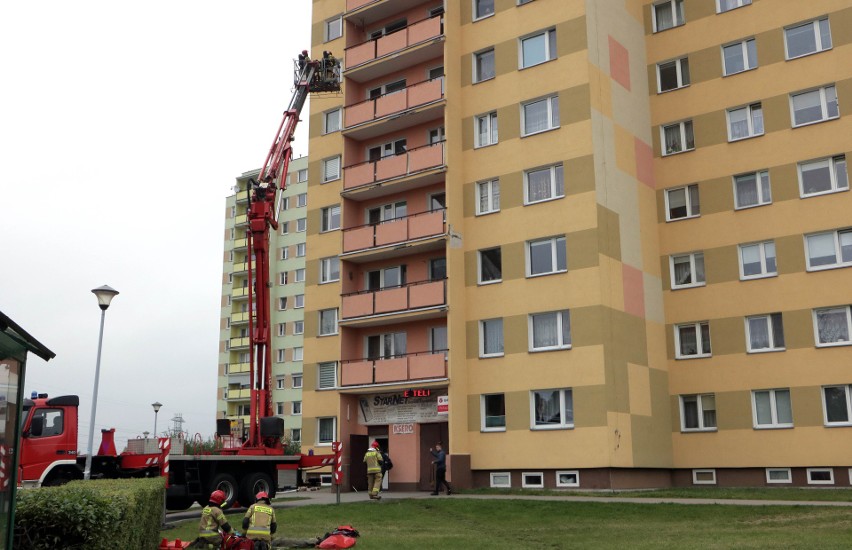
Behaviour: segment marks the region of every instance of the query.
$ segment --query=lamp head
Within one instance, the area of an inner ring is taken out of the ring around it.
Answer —
[[[118,291],[106,285],[100,287],[92,290],[92,291],[97,297],[99,306],[102,310],[106,310],[108,308],[113,297],[119,294]]]
[[[159,411],[162,406],[162,404],[158,402],[156,402],[152,404],[152,406],[156,414]]]

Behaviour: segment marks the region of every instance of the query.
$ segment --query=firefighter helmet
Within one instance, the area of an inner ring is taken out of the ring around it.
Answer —
[[[256,496],[256,500],[266,499],[267,500],[269,499],[268,494],[264,491],[260,491],[262,492],[258,492]]]
[[[217,490],[210,494],[209,501],[217,505],[221,505],[226,499],[225,493],[221,490]]]

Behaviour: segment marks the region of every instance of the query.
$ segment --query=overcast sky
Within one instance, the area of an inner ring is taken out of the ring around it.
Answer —
[[[158,418],[158,432],[166,429],[175,413],[183,413],[185,430],[208,437],[215,431],[215,399],[226,198],[240,173],[261,165],[292,93],[292,59],[310,44],[310,0],[119,0],[12,0],[0,3],[0,76],[2,83],[0,107],[0,258],[0,309],[57,355],[48,363],[30,354],[25,388],[54,395],[79,394],[81,441],[87,437],[94,379],[100,312],[91,289],[107,284],[121,292],[107,310],[94,445],[100,444],[100,428],[116,427],[118,447],[154,427],[153,401],[164,403]],[[294,147],[296,155],[307,154],[307,105]]]

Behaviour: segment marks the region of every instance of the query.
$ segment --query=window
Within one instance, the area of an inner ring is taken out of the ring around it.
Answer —
[[[807,255],[807,263],[809,271],[828,268],[852,266],[852,230],[845,230],[827,232],[805,236]]]
[[[428,280],[433,281],[439,281],[447,278],[446,257],[440,257],[438,258],[431,258],[428,263]]]
[[[293,334],[295,335],[299,335],[304,333],[304,321],[294,321],[293,324]]]
[[[487,284],[500,282],[502,279],[502,264],[501,247],[482,250],[478,251],[478,262],[479,284]]]
[[[766,468],[766,480],[767,484],[779,484],[792,483],[792,476],[790,468]]]
[[[473,65],[474,69],[473,82],[476,83],[495,78],[495,59],[494,48],[477,53],[474,54],[474,61]]]
[[[279,275],[279,284],[282,285],[286,285],[288,280],[288,277],[287,272],[280,272]]]
[[[701,394],[697,395],[684,395],[680,396],[681,413],[681,431],[711,431],[716,429],[716,415],[715,394]]]
[[[286,350],[282,348],[280,348],[276,350],[276,362],[281,363],[285,362],[285,354]]]
[[[771,314],[746,317],[745,322],[747,348],[749,352],[781,351],[785,349],[785,342],[781,312]]]
[[[676,289],[687,288],[705,285],[705,280],[704,257],[702,251],[688,254],[670,256],[670,264],[671,286],[673,290]]]
[[[707,485],[716,485],[716,473],[715,469],[692,469],[693,484],[696,485],[702,484]]]
[[[305,268],[301,268],[294,271],[294,282],[297,283],[304,282],[305,280]]]
[[[307,204],[307,196],[306,192],[301,194],[297,195],[297,207],[305,207]]]
[[[301,373],[297,373],[299,374],[293,374],[292,377],[292,388],[294,389],[298,389],[302,388],[303,382],[303,378]]]
[[[285,389],[285,378],[283,377],[278,377],[280,378],[276,378],[276,389]]]
[[[839,117],[839,110],[835,85],[831,85],[814,90],[792,94],[790,96],[792,126],[797,127],[814,123],[821,122]]]
[[[306,182],[308,178],[308,170],[306,169],[300,169],[297,173],[297,182],[299,183]]]
[[[690,85],[690,77],[688,59],[685,57],[680,59],[658,64],[657,67],[658,89],[658,93],[673,90]]]
[[[340,277],[340,265],[338,257],[331,257],[327,258],[320,259],[320,284],[328,283],[330,282],[339,281]]]
[[[850,316],[850,306],[823,308],[813,310],[815,341],[817,347],[826,347],[844,345],[850,345],[850,332],[852,332],[852,316]]]
[[[791,59],[808,55],[832,48],[831,33],[828,18],[824,18],[787,28],[785,30],[786,58]]]
[[[481,431],[486,432],[501,431],[505,431],[506,427],[505,410],[505,396],[502,394],[493,394],[481,395],[480,406],[481,404]]]
[[[283,260],[287,260],[289,256],[289,251],[288,247],[282,247],[281,250],[281,259]]]
[[[845,155],[840,155],[835,157],[799,163],[798,167],[800,188],[802,198],[809,196],[848,190],[849,186],[848,181],[847,167]]]
[[[747,106],[729,110],[727,111],[728,127],[728,140],[733,141],[758,136],[764,134],[764,128],[762,108],[761,103],[755,103]]]
[[[317,418],[318,425],[317,438],[317,443],[327,445],[331,444],[334,440],[336,432],[336,417],[330,417],[326,418]]]
[[[480,321],[479,357],[490,357],[503,356],[504,352],[503,331],[503,318],[493,319]]]
[[[327,42],[339,38],[342,34],[342,17],[336,17],[336,18],[329,20],[325,22],[325,41]]]
[[[296,220],[296,224],[297,232],[304,232],[306,231],[307,223],[307,219],[305,218],[300,218]],[[298,252],[297,255],[298,257]]]
[[[303,348],[301,347],[294,347],[292,351],[292,361],[302,361],[303,359]]]
[[[850,425],[850,419],[852,419],[852,408],[849,407],[852,402],[852,386],[848,385],[839,385],[837,386],[826,386],[822,388],[822,391],[825,420],[825,425]]]
[[[769,172],[765,171],[755,172],[733,176],[734,188],[735,208],[738,209],[748,208],[770,204],[772,200]]]
[[[284,415],[284,404],[282,403],[277,403],[276,406],[276,414],[280,415]]]
[[[559,164],[553,166],[540,169],[525,171],[524,175],[525,197],[525,204],[531,204],[555,199],[564,197],[564,174],[563,165]]]
[[[280,209],[281,211],[285,211],[289,209],[289,197],[281,197],[279,203]]]
[[[721,13],[725,12],[741,7],[752,4],[752,0],[717,0],[717,13]]]
[[[482,147],[498,143],[498,121],[496,111],[475,117],[475,147]]]
[[[666,190],[665,195],[667,207],[667,221],[671,221],[700,216],[700,210],[699,191],[697,183],[683,187]]]
[[[304,257],[306,253],[306,244],[304,243],[298,243],[296,246],[296,257]]]
[[[287,297],[280,297],[278,300],[278,309],[282,311],[287,309]]]
[[[735,74],[756,68],[758,64],[755,38],[751,38],[737,43],[722,46],[723,74],[726,76]]]
[[[295,443],[300,443],[301,441],[301,429],[299,428],[294,428],[290,430],[291,432],[291,441]]]
[[[793,426],[791,403],[789,389],[774,389],[770,390],[752,391],[754,427],[762,429],[769,428],[781,428]]]
[[[335,205],[330,207],[322,208],[321,213],[321,231],[326,232],[339,229],[340,227],[340,221],[341,209],[340,205]]]
[[[477,197],[477,215],[493,213],[500,211],[500,188],[498,179],[481,182],[476,183]]]
[[[529,351],[543,351],[561,349],[567,349],[571,348],[570,315],[569,309],[560,311],[532,314],[528,315],[529,333]]]
[[[340,178],[340,163],[341,157],[337,156],[332,158],[323,160],[322,163],[322,183],[326,183]]]
[[[277,334],[280,338],[286,335],[286,323],[278,323],[277,326]]]
[[[544,488],[544,476],[542,472],[522,472],[522,488]]]
[[[711,354],[709,322],[699,322],[697,323],[680,324],[675,326],[675,335],[676,357],[678,359],[704,357],[709,357]]]
[[[555,474],[556,487],[560,488],[567,487],[580,487],[579,476],[579,471],[556,471]]]
[[[511,476],[510,472],[490,472],[490,488],[511,488]]]
[[[823,484],[827,485],[834,484],[833,469],[831,468],[807,468],[807,476],[808,484]]]
[[[337,334],[337,309],[328,309],[319,311],[319,336]]]
[[[483,18],[494,14],[494,0],[473,0],[473,19],[475,20]]]
[[[767,277],[777,275],[776,255],[774,241],[766,241],[764,242],[739,245],[740,272],[740,276],[742,280]]]
[[[318,389],[331,389],[337,386],[336,374],[337,372],[337,364],[334,362],[327,362],[318,364]]]
[[[407,334],[403,332],[387,333],[368,336],[366,340],[367,356],[369,360],[389,359],[406,355],[407,351]]]
[[[661,128],[663,149],[663,156],[666,156],[695,149],[692,120],[663,126]]]
[[[573,398],[572,389],[548,389],[530,391],[531,423],[531,429],[550,429],[573,428],[574,423],[573,408]]]
[[[294,415],[301,415],[302,413],[302,402],[300,401],[293,401],[292,404],[291,414]]]
[[[323,133],[330,133],[338,131],[341,129],[341,112],[340,108],[338,108],[324,113],[323,118]]]
[[[555,29],[549,29],[520,39],[519,48],[520,59],[519,68],[522,69],[546,62],[555,59],[557,55],[556,38],[556,33]]]
[[[522,136],[526,136],[553,129],[558,128],[560,124],[559,107],[558,95],[545,98],[522,104],[521,115],[521,119]]]
[[[289,233],[289,222],[278,222],[280,223],[281,231],[281,235],[285,235]]]
[[[565,236],[526,242],[527,270],[527,277],[563,272],[567,271],[566,244]]]
[[[668,0],[652,5],[652,19],[654,32],[658,32],[684,24],[685,20],[684,15],[683,0]]]

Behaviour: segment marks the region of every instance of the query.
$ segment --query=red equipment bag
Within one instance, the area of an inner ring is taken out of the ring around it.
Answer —
[[[355,546],[356,542],[356,538],[360,536],[359,532],[349,525],[340,526],[330,533],[326,533],[322,541],[317,544],[316,548],[327,549],[346,549]]]
[[[245,537],[232,534],[226,535],[222,543],[222,550],[254,550],[254,545],[253,541]]]

